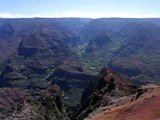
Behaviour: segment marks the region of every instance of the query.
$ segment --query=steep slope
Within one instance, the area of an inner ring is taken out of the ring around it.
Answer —
[[[62,85],[60,85],[64,90],[65,88],[64,83],[70,89],[70,85],[74,85],[82,89],[87,82],[86,80],[93,79],[94,77],[90,75],[87,75],[81,66],[81,65],[75,53],[65,45],[63,43],[63,38],[59,37],[56,32],[51,34],[42,33],[38,33],[36,34],[32,34],[25,38],[20,43],[17,51],[8,59],[4,69],[1,75],[1,86],[24,87],[35,89],[38,88],[45,88],[49,85],[56,82],[61,81]],[[78,79],[75,82],[74,79]]]
[[[35,18],[29,19],[0,19],[0,65],[10,56],[17,51],[18,47],[22,40],[31,35],[42,33],[49,35],[56,34],[60,37],[62,43],[74,51],[88,68],[91,71],[95,73],[100,70],[102,66],[109,66],[117,72],[130,78],[137,83],[145,84],[149,82],[155,83],[159,83],[159,48],[158,44],[159,44],[160,19],[136,19],[110,18],[92,19],[70,18],[55,18],[51,19]],[[0,74],[3,70],[1,66]]]
[[[80,106],[78,106],[76,112],[75,116],[73,115],[72,119],[75,120],[82,120],[89,115],[89,113],[93,112],[96,109],[100,107],[109,105],[111,101],[112,101],[121,97],[127,96],[135,93],[137,89],[137,86],[133,85],[126,79],[116,74],[109,69],[105,68],[104,67],[100,73],[98,81],[95,83],[90,83],[88,87],[85,89],[84,90],[81,100]]]
[[[39,33],[40,32],[44,32],[50,34],[51,34],[56,31],[57,32],[62,31],[60,32],[65,32],[65,41],[63,41],[64,43],[69,45],[71,47],[72,45],[72,47],[82,42],[78,35],[79,32],[81,27],[83,27],[85,23],[87,23],[90,19],[71,18],[50,18],[46,19],[40,18],[29,18],[27,19],[0,19],[0,59],[0,63],[4,60],[11,54],[16,50],[21,40],[25,37],[31,34]]]
[[[142,83],[145,82],[159,83],[159,71],[158,73],[159,67],[159,63],[158,59],[160,58],[159,54],[160,50],[157,44],[159,44],[160,40],[160,36],[159,31],[160,31],[160,27],[153,24],[140,24],[139,27],[133,28],[133,30],[131,29],[133,31],[134,29],[138,29],[134,32],[128,32],[133,34],[129,35],[131,36],[127,35],[128,40],[127,40],[125,45],[115,52],[115,58],[113,58],[109,64],[109,66],[113,68],[115,71],[120,72],[127,75],[132,79]],[[116,52],[119,51],[118,53]]]
[[[8,57],[12,52],[16,50],[17,46],[19,43],[21,39],[22,38],[15,35],[14,34],[15,30],[14,32],[14,28],[9,24],[5,23],[1,25],[0,28],[0,57],[1,55],[0,59],[0,63]]]
[[[145,86],[138,86],[134,85],[125,78],[118,75],[111,70],[107,68],[103,68],[96,83],[90,83],[87,88],[84,89],[80,105],[76,107],[78,108],[72,113],[74,113],[71,119],[76,120],[107,120],[105,119],[112,120],[144,120],[144,119],[148,120],[152,120],[159,119],[160,117],[159,103],[160,97],[160,89],[159,85],[149,84]]]
[[[0,87],[20,87],[22,88],[36,91],[40,89],[41,90],[48,88],[49,86],[53,84],[57,84],[61,87],[64,92],[65,104],[66,107],[70,106],[74,106],[78,104],[82,93],[82,89],[87,85],[90,80],[92,80],[96,79],[96,76],[89,74],[85,68],[85,66],[80,60],[77,56],[67,44],[64,44],[65,36],[65,34],[63,37],[63,33],[52,32],[52,34],[50,34],[43,32],[39,32],[41,33],[37,33],[31,34],[25,37],[24,38],[20,43],[16,51],[4,62],[3,66],[1,66],[2,73],[0,75]],[[73,98],[69,97],[72,96]],[[60,36],[58,35],[61,34]]]
[[[97,69],[101,69],[102,66],[106,65],[113,69],[117,72],[128,77],[134,81],[138,84],[145,84],[149,82],[154,83],[159,83],[159,57],[160,59],[159,53],[159,49],[158,45],[160,40],[160,32],[159,19],[128,19],[115,18],[111,19],[97,19],[93,20],[86,24],[82,30],[82,32],[88,43],[84,49],[83,53],[82,53],[87,62],[87,64],[93,72],[97,71]],[[106,38],[103,36],[107,36]]]
[[[81,28],[86,23],[91,19],[69,18],[58,18],[52,19],[34,18],[29,19],[1,19],[0,24],[0,36],[1,34],[0,43],[0,55],[0,87],[19,87],[27,89],[36,91],[39,89],[45,89],[56,82],[65,92],[63,97],[66,98],[65,103],[70,106],[71,105],[73,106],[79,103],[80,97],[82,93],[82,89],[86,86],[89,80],[97,79],[96,77],[88,73],[81,59],[77,56],[75,51],[77,46],[82,43],[81,37],[78,34]],[[74,99],[67,96],[70,95],[70,91]]]
[[[115,101],[115,103],[112,103],[114,104],[100,109],[98,109],[93,113],[95,114],[90,115],[90,119],[89,116],[86,120],[122,120],[122,119],[125,120],[155,120],[160,118],[160,112],[159,107],[160,107],[159,103],[160,97],[160,87],[158,86],[150,86],[146,88],[143,88],[143,91],[146,91],[136,99],[132,99],[135,97],[131,96],[126,98],[124,98],[118,101]]]
[[[54,120],[52,119],[61,120],[68,120],[68,118],[67,118],[63,104],[63,101],[61,100],[62,94],[60,89],[59,86],[55,85],[52,86],[44,91],[37,93],[36,94],[30,91],[28,91],[21,89],[16,88],[12,89],[5,88],[0,90],[2,98],[1,96],[1,98],[0,105],[1,103],[0,109],[1,107],[0,115],[1,119],[8,120],[47,120]],[[7,105],[8,107],[8,108],[6,107]]]
[[[31,94],[29,93],[25,90],[18,88],[12,88],[14,89],[10,88],[0,88],[0,119],[3,119],[10,115],[13,111],[14,113],[14,111],[18,104],[21,100],[22,99],[26,96],[28,96]]]

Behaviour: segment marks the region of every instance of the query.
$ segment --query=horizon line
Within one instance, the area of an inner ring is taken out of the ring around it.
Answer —
[[[77,19],[160,19],[160,17],[100,17],[96,18],[88,17],[0,17],[0,19],[59,19],[66,18],[70,19],[68,18]]]

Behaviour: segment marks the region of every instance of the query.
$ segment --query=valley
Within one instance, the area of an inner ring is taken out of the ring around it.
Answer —
[[[5,19],[1,18],[0,21],[0,119],[9,120],[86,120],[105,120],[106,118],[110,120],[154,120],[160,118],[159,105],[160,91],[159,93],[160,75],[160,19],[158,18],[139,19],[129,18],[101,18],[97,19],[85,18],[33,18],[11,19]],[[143,116],[143,112],[147,113],[149,116]]]

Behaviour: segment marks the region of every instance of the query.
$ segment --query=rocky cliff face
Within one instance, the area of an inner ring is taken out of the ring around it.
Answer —
[[[31,91],[29,92],[18,89],[13,89],[11,90],[7,88],[1,90],[1,96],[4,96],[2,97],[0,102],[1,106],[0,105],[1,110],[0,115],[1,119],[8,120],[68,120],[63,104],[62,95],[60,87],[56,85],[54,85],[52,86],[46,90],[36,94],[31,93]],[[6,106],[4,105],[8,105],[8,109]]]
[[[160,98],[160,87],[156,85],[148,85],[140,88],[138,90],[136,93],[136,94],[119,98],[120,99],[115,99],[110,105],[103,107],[101,107],[96,110],[85,119],[87,120],[123,120],[121,119],[126,120],[156,120],[160,118],[160,112],[159,108],[160,106],[159,102]]]
[[[101,71],[98,78],[96,82],[92,80],[84,90],[81,99],[80,103],[77,107],[73,107],[67,108],[64,104],[64,100],[66,100],[62,98],[62,92],[59,86],[55,84],[51,86],[45,90],[26,90],[18,88],[0,88],[0,119],[9,120],[85,120],[83,119],[90,120],[102,120],[106,119],[113,120],[120,120],[122,119],[127,120],[131,119],[132,120],[143,120],[144,117],[147,120],[153,120],[160,117],[159,105],[160,93],[160,87],[155,85],[141,86],[137,86],[133,84],[126,78],[122,77],[115,73],[110,69],[104,67]],[[146,116],[143,111],[148,114]]]
[[[154,120],[159,118],[160,116],[160,112],[159,108],[160,106],[158,102],[160,99],[160,89],[159,85],[149,84],[145,86],[137,86],[132,83],[127,79],[118,75],[108,68],[103,68],[99,74],[99,78],[96,83],[92,82],[88,85],[88,87],[84,89],[80,104],[74,112],[74,113],[76,113],[71,116],[71,120],[107,120],[139,120]]]
[[[137,86],[131,84],[127,79],[120,76],[113,72],[112,71],[112,70],[105,68],[103,68],[100,73],[99,76],[99,78],[96,83],[90,83],[88,87],[84,90],[81,100],[80,106],[78,106],[78,108],[77,112],[75,116],[73,115],[72,119],[75,120],[73,119],[79,120],[83,120],[88,114],[93,112],[95,109],[100,107],[109,105],[113,100],[121,97],[128,96],[134,94],[137,90]]]

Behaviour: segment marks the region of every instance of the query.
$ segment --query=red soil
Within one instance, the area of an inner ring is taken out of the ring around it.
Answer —
[[[15,88],[0,88],[0,110],[3,106],[5,108],[10,107],[8,108],[13,107],[16,105],[16,104],[30,94],[27,93],[27,92],[21,89]]]
[[[126,103],[120,106],[111,108],[110,110],[107,110],[98,114],[95,113],[92,117],[91,120],[158,120],[158,117],[160,120],[160,87],[157,87],[153,88],[149,88],[147,92],[138,99],[132,102],[130,101],[126,101]]]

